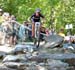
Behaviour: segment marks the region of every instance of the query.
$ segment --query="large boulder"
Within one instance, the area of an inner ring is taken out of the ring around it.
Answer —
[[[51,35],[47,37],[45,37],[46,44],[43,46],[47,48],[48,47],[52,48],[62,44],[64,40],[64,38],[58,35]]]

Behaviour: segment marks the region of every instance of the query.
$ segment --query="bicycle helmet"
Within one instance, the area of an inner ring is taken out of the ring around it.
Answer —
[[[39,7],[38,9],[37,7],[36,12],[40,12],[41,11]]]

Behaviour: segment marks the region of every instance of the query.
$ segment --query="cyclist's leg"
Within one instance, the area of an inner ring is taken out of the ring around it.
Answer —
[[[35,23],[32,23],[32,37],[34,37],[35,33]]]

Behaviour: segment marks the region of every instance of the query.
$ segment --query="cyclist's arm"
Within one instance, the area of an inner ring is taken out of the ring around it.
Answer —
[[[44,19],[45,18],[41,13],[40,16],[41,17]]]
[[[34,22],[34,19],[33,21],[34,17],[34,13],[30,18],[31,22]]]
[[[46,22],[46,19],[45,18],[41,13],[40,16],[43,20],[41,21],[42,23]]]

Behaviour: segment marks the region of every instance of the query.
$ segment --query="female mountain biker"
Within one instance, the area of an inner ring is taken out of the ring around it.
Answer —
[[[40,40],[40,36],[39,38],[40,34],[41,22],[41,18],[45,19],[43,18],[45,17],[41,14],[41,10],[39,9],[40,8],[36,9],[35,13],[31,16],[32,26],[32,37],[36,38],[35,39],[34,44],[35,46],[38,41],[38,43],[37,47],[39,47]]]
[[[37,22],[41,23],[41,18],[45,18],[44,17],[41,13],[41,11],[38,7],[35,12],[31,17],[30,20],[31,18],[32,24],[32,37],[36,36],[35,35],[36,26],[35,28],[35,26]],[[40,27],[40,24],[39,25]]]

